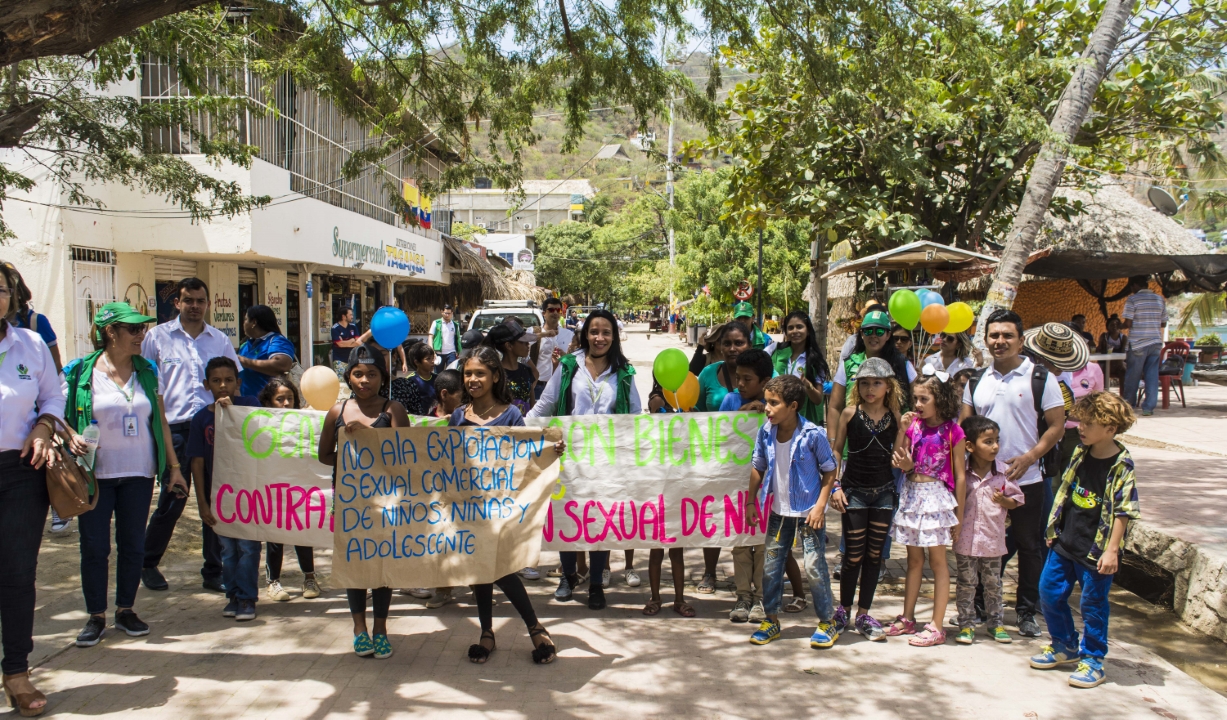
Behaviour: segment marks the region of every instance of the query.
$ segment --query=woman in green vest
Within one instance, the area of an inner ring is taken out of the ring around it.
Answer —
[[[104,635],[113,516],[117,550],[115,627],[131,636],[148,635],[149,627],[132,611],[144,561],[145,530],[155,480],[169,468],[168,482],[173,493],[186,498],[188,489],[171,442],[169,429],[160,396],[156,366],[140,355],[147,324],[156,320],[139,313],[123,301],[103,305],[95,315],[91,336],[97,350],[65,368],[65,418],[69,427],[82,434],[95,422],[100,433],[93,468],[99,498],[95,508],[79,516],[82,588],[89,617],[75,644],[81,648],[96,645]]]
[[[831,396],[826,413],[827,427],[834,428],[840,415],[846,406],[847,386],[855,381],[856,372],[868,357],[879,357],[886,360],[903,386],[905,403],[910,397],[910,383],[915,380],[917,373],[912,363],[898,351],[891,337],[892,324],[887,313],[880,310],[873,310],[866,314],[859,328],[852,354],[839,365],[834,376]]]
[[[576,415],[637,414],[641,413],[641,403],[634,381],[635,370],[623,354],[616,319],[608,310],[598,309],[587,316],[579,334],[579,349],[573,354],[562,356],[541,397],[528,414],[528,418]],[[590,571],[588,607],[594,610],[604,609],[606,605],[603,587],[603,576],[610,555],[609,551],[590,551],[589,556]],[[577,552],[560,552],[563,574],[554,597],[561,601],[570,600],[579,581]]]
[[[806,397],[800,409],[800,415],[818,425],[823,425],[825,421],[823,410],[824,401],[823,384],[830,379],[830,371],[824,354],[818,344],[815,331],[807,312],[795,311],[787,315],[784,322],[785,343],[778,346],[772,356],[775,375],[793,375],[801,379],[805,385]]]

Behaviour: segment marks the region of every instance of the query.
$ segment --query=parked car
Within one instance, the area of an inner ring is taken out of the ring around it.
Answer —
[[[468,322],[467,330],[477,329],[487,333],[490,328],[501,323],[509,317],[516,317],[524,327],[540,327],[543,323],[543,315],[535,301],[484,301],[482,307],[473,312]]]

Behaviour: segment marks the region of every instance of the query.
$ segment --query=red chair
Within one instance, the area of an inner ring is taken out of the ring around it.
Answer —
[[[1162,409],[1169,409],[1169,395],[1173,385],[1177,388],[1182,407],[1186,407],[1182,378],[1185,364],[1189,363],[1189,355],[1190,347],[1185,341],[1173,341],[1165,343],[1160,356],[1160,368],[1159,379],[1162,392]],[[1174,360],[1169,364],[1168,359]],[[1178,358],[1179,362],[1175,362]]]

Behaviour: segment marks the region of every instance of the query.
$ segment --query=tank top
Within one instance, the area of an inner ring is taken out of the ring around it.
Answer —
[[[510,396],[511,404],[520,410],[521,414],[527,414],[532,408],[535,402],[534,391],[534,380],[531,367],[521,362],[516,370],[509,371],[505,370],[508,392]]]
[[[379,414],[369,427],[374,428],[387,428],[391,427],[391,416],[388,412],[388,406],[391,402],[385,401],[383,408]],[[346,399],[342,405],[341,411],[338,416],[334,425],[335,429],[339,430],[345,427],[344,414],[348,399]]]
[[[876,424],[860,407],[848,422],[847,431],[848,461],[841,483],[843,488],[878,492],[894,484],[892,465],[893,445],[897,436],[898,428],[894,414],[888,411]]]

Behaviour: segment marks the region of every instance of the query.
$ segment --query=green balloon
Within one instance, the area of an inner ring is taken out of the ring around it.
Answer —
[[[909,330],[913,330],[919,322],[922,308],[920,299],[914,291],[905,289],[894,292],[891,296],[888,305],[890,315],[895,322]]]
[[[684,383],[689,372],[687,356],[678,348],[669,348],[658,354],[653,364],[653,374],[658,383],[665,389],[675,393]]]

